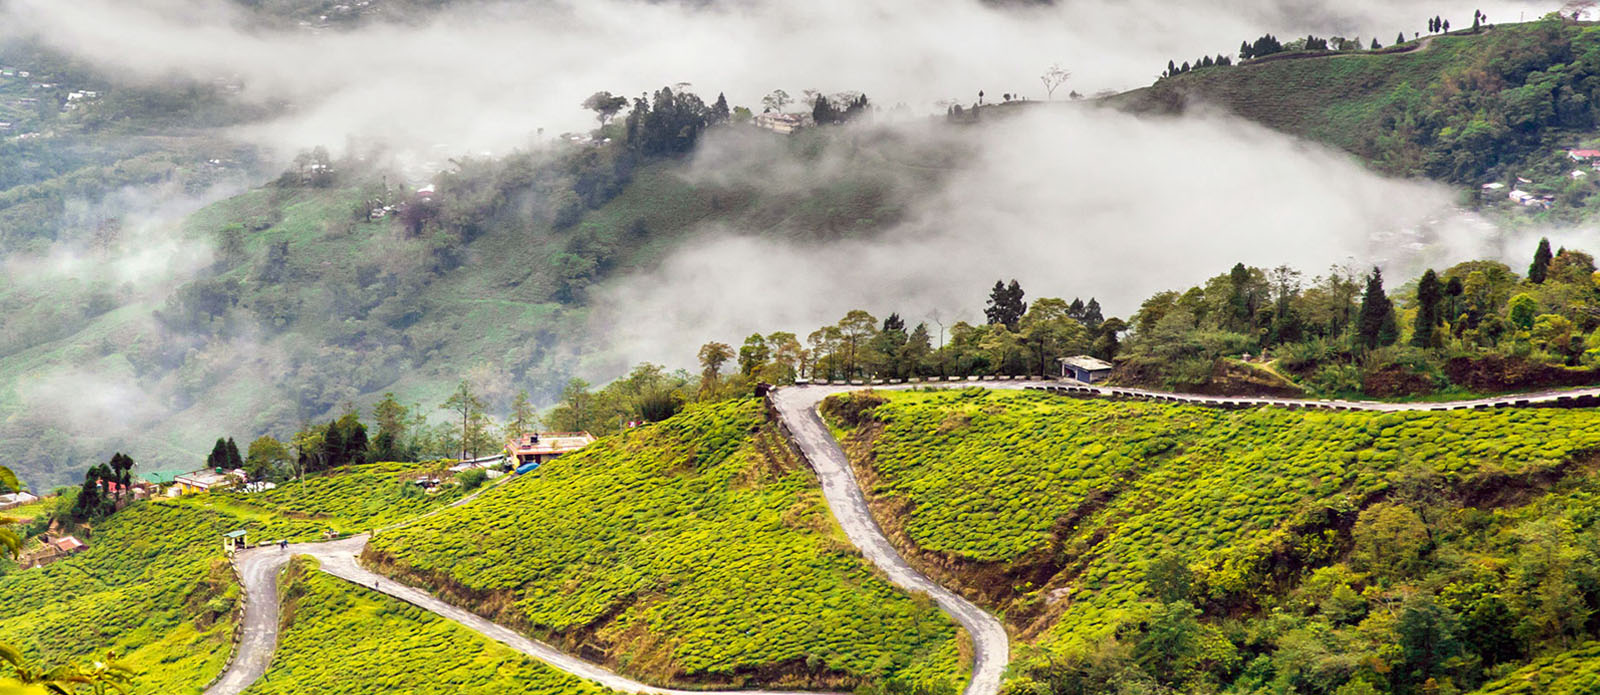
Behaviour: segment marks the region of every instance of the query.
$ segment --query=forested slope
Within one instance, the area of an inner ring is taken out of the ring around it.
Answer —
[[[518,627],[636,678],[689,685],[747,685],[842,689],[922,686],[932,692],[959,691],[964,672],[956,627],[927,599],[904,596],[868,567],[831,522],[812,475],[763,418],[760,401],[743,399],[694,406],[672,419],[605,440],[483,494],[471,504],[445,511],[411,526],[373,538],[366,558],[392,575],[420,583],[503,624]]]
[[[1408,42],[1411,51],[1282,54],[1244,65],[1210,67],[1162,79],[1152,86],[1110,98],[1108,104],[1144,112],[1172,112],[1203,105],[1219,107],[1287,133],[1326,143],[1360,156],[1387,173],[1472,184],[1499,181],[1515,184],[1516,175],[1533,180],[1539,193],[1560,193],[1562,206],[1576,212],[1595,194],[1594,186],[1565,177],[1573,164],[1565,159],[1567,149],[1586,147],[1594,141],[1596,77],[1600,75],[1600,34],[1596,27],[1555,19],[1525,23],[1487,26],[1477,32],[1463,31]]]
[[[431,410],[461,378],[471,378],[498,413],[521,388],[547,403],[578,373],[621,373],[628,367],[608,352],[604,327],[590,320],[595,286],[641,271],[699,234],[755,232],[799,241],[868,235],[898,220],[904,209],[966,155],[959,141],[916,141],[890,131],[819,132],[788,138],[742,126],[711,129],[699,154],[632,155],[614,143],[555,147],[547,152],[470,161],[437,179],[437,194],[424,198],[387,170],[352,160],[329,160],[337,174],[311,180],[296,174],[200,209],[165,239],[172,252],[197,254],[176,282],[91,273],[79,278],[24,280],[0,289],[0,307],[12,312],[0,348],[0,451],[26,481],[40,487],[72,480],[72,461],[100,456],[101,447],[129,448],[146,468],[184,467],[205,453],[195,448],[225,431],[248,439],[266,430],[282,436],[349,403],[371,403],[387,390]],[[91,382],[99,388],[86,407],[65,412],[54,405]],[[116,444],[89,437],[108,421],[115,423]],[[374,201],[408,210],[369,218]],[[104,412],[94,429],[81,421]]]
[[[970,390],[954,393],[903,393],[836,397],[825,408],[841,426],[882,521],[921,564],[1004,614],[1036,650],[1022,649],[1013,692],[1029,692],[1027,683],[1053,683],[1058,692],[1148,684],[1188,691],[1333,693],[1467,691],[1506,676],[1493,688],[1511,688],[1526,678],[1513,672],[1537,658],[1552,658],[1570,671],[1579,661],[1558,655],[1597,635],[1595,577],[1600,543],[1592,506],[1600,487],[1593,471],[1600,415],[1588,410],[1530,410],[1425,414],[1323,413],[1269,409],[1234,412],[1158,404],[1081,401],[1043,395]],[[1582,669],[1576,669],[1566,692],[1584,692]]]

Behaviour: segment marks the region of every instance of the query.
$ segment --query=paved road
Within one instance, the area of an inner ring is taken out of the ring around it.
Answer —
[[[1526,407],[1575,407],[1600,406],[1600,387],[1546,391],[1443,402],[1412,402],[1404,403],[1373,401],[1319,400],[1261,397],[1219,397],[1115,387],[1095,387],[1068,380],[1052,383],[998,382],[1032,390],[1042,390],[1070,395],[1128,398],[1219,407],[1247,407],[1268,406],[1303,409],[1357,410],[1380,412],[1437,411]]]
[[[237,659],[218,683],[206,691],[206,695],[238,695],[264,674],[276,647],[279,609],[277,589],[277,572],[295,555],[317,558],[324,572],[367,589],[374,590],[435,613],[560,670],[617,691],[661,695],[819,695],[813,692],[739,691],[694,691],[660,688],[631,680],[596,664],[574,657],[428,594],[362,568],[356,560],[368,541],[366,534],[336,541],[292,544],[285,551],[273,545],[243,550],[234,557],[250,595]]]
[[[1003,623],[992,615],[912,568],[891,544],[874,518],[845,454],[817,413],[817,407],[827,395],[869,387],[865,386],[822,386],[784,387],[773,394],[773,402],[781,419],[819,476],[826,500],[833,514],[853,544],[895,584],[910,591],[928,595],[966,630],[973,642],[974,660],[971,677],[964,695],[993,695],[998,692],[1003,673],[1009,661],[1009,642]],[[1030,382],[962,382],[951,387],[978,386],[1015,389],[1025,388]],[[905,385],[874,388],[910,388],[921,385]]]

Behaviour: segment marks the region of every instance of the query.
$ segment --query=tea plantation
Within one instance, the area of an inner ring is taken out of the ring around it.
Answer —
[[[112,517],[96,531],[93,546],[82,554],[39,569],[11,572],[0,577],[0,591],[5,609],[0,616],[0,639],[18,646],[39,662],[57,664],[90,657],[101,658],[107,650],[141,673],[134,684],[133,693],[195,693],[220,670],[228,654],[232,632],[231,613],[240,591],[225,563],[220,559],[219,534],[234,526],[235,520],[211,512],[141,502]]]
[[[245,519],[281,519],[302,521],[311,526],[347,533],[356,533],[393,524],[451,503],[465,494],[447,469],[452,462],[378,463],[338,468],[307,477],[303,482],[292,480],[273,489],[256,493],[224,492],[181,499],[185,502],[212,506]],[[412,481],[423,476],[437,477],[441,482],[436,493],[430,494]],[[290,539],[314,540],[310,537],[296,536]]]
[[[17,645],[35,660],[54,665],[102,655],[108,650],[139,673],[132,688],[134,693],[196,693],[220,671],[229,651],[233,629],[232,612],[240,592],[221,552],[220,534],[240,528],[250,530],[252,542],[278,539],[317,540],[325,529],[356,530],[396,521],[447,503],[460,495],[458,487],[448,486],[432,497],[413,485],[408,490],[398,482],[431,468],[431,464],[374,464],[340,470],[258,494],[214,493],[134,503],[94,526],[86,552],[38,569],[0,573],[4,611],[0,613],[0,640]]]
[[[928,600],[903,595],[871,571],[833,525],[812,476],[764,420],[760,401],[746,399],[692,406],[674,418],[600,442],[415,525],[376,537],[369,546],[368,557],[398,576],[426,583],[504,624],[519,626],[576,652],[602,659],[630,676],[663,683],[845,688],[914,685],[936,692],[957,692],[963,679],[957,628]]]
[[[348,695],[381,695],[391,693],[458,695],[518,693],[529,695],[599,695],[613,692],[555,670],[461,626],[426,611],[315,571],[313,561],[302,557],[289,568],[283,588],[286,620],[278,655],[265,677],[245,692],[251,695],[337,693]]]
[[[1148,681],[1183,691],[1336,693],[1462,691],[1487,684],[1538,657],[1561,653],[1600,630],[1600,529],[1592,454],[1600,447],[1600,413],[1588,410],[1527,410],[1425,414],[1329,413],[1266,409],[1228,412],[1165,404],[1069,400],[1046,394],[969,391],[837,397],[824,408],[839,422],[842,398],[866,399],[867,414],[844,433],[877,506],[902,512],[884,521],[913,554],[1002,609],[1027,639],[1056,656],[1021,647],[1014,692],[1054,682],[1056,692],[1094,691]],[[1017,584],[994,587],[997,566]],[[1573,683],[1587,677],[1574,665]]]

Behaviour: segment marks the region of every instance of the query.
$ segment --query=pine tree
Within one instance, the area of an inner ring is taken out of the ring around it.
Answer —
[[[1102,309],[1096,298],[1092,297],[1084,308],[1082,322],[1092,335],[1097,333],[1104,320]]]
[[[1241,60],[1247,60],[1253,57],[1252,49],[1248,41],[1242,41],[1239,54]]]
[[[1406,39],[1404,37],[1403,31],[1396,35],[1398,36],[1396,40],[1395,45],[1399,45],[1405,43]]]
[[[1380,50],[1382,47],[1378,40],[1374,38],[1371,44],[1370,50]]]
[[[1435,331],[1443,322],[1443,309],[1444,289],[1433,269],[1428,269],[1419,280],[1417,291],[1417,311],[1414,322],[1414,333],[1411,341],[1413,346],[1427,348],[1436,346],[1434,339]]]
[[[239,450],[233,438],[229,437],[225,443],[226,453],[227,467],[230,471],[244,468],[244,462]]]
[[[1444,20],[1441,26],[1440,32],[1444,33],[1448,33],[1450,29],[1450,23],[1448,20]]]
[[[1375,267],[1368,279],[1358,318],[1358,342],[1368,350],[1383,346],[1392,345],[1397,338],[1398,331],[1395,320],[1392,303],[1384,291],[1381,270]]]
[[[1553,258],[1548,238],[1541,238],[1532,263],[1528,271],[1528,280],[1536,284],[1542,284],[1546,279],[1549,267]]]
[[[219,437],[215,443],[213,449],[206,459],[206,463],[207,467],[212,469],[225,468],[228,462],[228,458],[225,439]]]
[[[708,120],[709,124],[720,124],[728,121],[731,114],[729,106],[724,94],[719,93],[717,99],[713,105]]]

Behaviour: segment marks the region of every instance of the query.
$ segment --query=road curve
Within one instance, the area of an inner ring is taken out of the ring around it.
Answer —
[[[871,388],[867,386],[817,386],[780,388],[772,394],[772,402],[793,440],[800,448],[819,477],[828,506],[853,544],[895,584],[909,591],[926,594],[963,627],[972,639],[974,655],[971,678],[963,695],[993,695],[999,691],[1002,676],[1009,661],[1008,635],[1002,622],[981,608],[939,585],[909,565],[887,538],[873,516],[847,457],[818,414],[817,407],[824,398],[835,393]],[[974,382],[960,385],[1016,389],[1024,388],[1026,382]]]
[[[236,553],[235,560],[249,595],[238,654],[221,679],[206,691],[206,695],[239,695],[265,673],[277,644],[279,613],[277,575],[292,556],[309,556],[318,560],[324,572],[370,590],[374,590],[439,615],[557,669],[616,691],[657,695],[821,695],[815,692],[787,692],[759,690],[728,691],[678,690],[652,686],[629,679],[603,667],[568,654],[416,589],[362,568],[356,561],[369,537],[362,535],[335,541],[292,544],[285,550],[273,545],[253,548]]]

